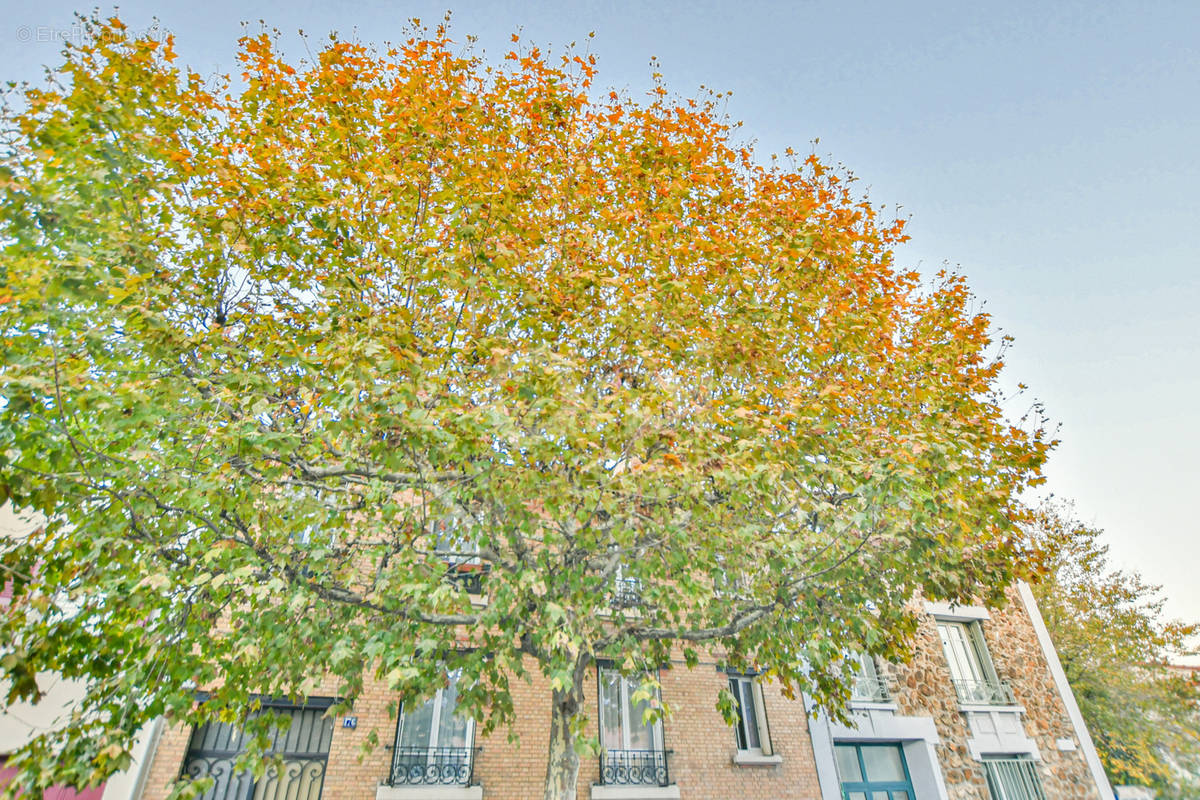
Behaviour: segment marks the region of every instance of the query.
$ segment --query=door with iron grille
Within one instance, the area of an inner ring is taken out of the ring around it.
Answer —
[[[282,768],[270,767],[262,778],[256,781],[250,771],[234,772],[234,760],[245,750],[243,731],[237,726],[221,722],[206,723],[193,731],[183,769],[183,777],[194,778],[211,777],[215,784],[199,797],[203,800],[320,800],[333,730],[333,720],[324,716],[331,701],[314,701],[304,706],[264,703],[264,708],[290,719],[290,724],[272,729],[270,753],[282,757]]]

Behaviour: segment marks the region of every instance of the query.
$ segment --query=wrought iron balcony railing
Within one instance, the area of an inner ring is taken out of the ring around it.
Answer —
[[[610,603],[613,608],[636,608],[642,604],[642,585],[640,579],[634,578],[619,578],[614,580]]]
[[[861,675],[857,680],[852,690],[852,701],[863,702],[875,702],[879,703],[886,702],[890,699],[890,694],[885,680],[879,676]]]
[[[1007,681],[997,680],[973,680],[957,679],[953,682],[959,702],[963,704],[986,705],[1015,705],[1016,701],[1011,688]]]
[[[600,770],[600,777],[602,785],[638,785],[665,786],[669,785],[669,778],[666,750],[606,750],[601,755]]]
[[[453,747],[441,748],[396,747],[393,756],[390,785],[395,786],[420,785],[472,785],[473,767],[476,754],[480,748]]]

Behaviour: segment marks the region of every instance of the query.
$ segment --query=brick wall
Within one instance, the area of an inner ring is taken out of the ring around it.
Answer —
[[[802,702],[785,698],[776,686],[764,686],[764,698],[773,744],[783,763],[771,766],[735,766],[732,759],[736,749],[734,734],[715,709],[716,694],[728,685],[726,676],[707,663],[690,670],[678,662],[659,672],[663,697],[671,712],[663,727],[672,780],[678,784],[683,798],[740,798],[770,800],[818,800],[820,793]],[[541,796],[548,748],[550,687],[531,663],[532,683],[516,680],[511,683],[518,741],[509,743],[504,727],[489,737],[476,736],[476,745],[482,748],[475,765],[475,776],[488,800],[524,800]],[[387,710],[397,697],[381,683],[368,681],[351,714],[357,717],[357,728],[343,728],[340,716],[335,723],[322,797],[338,800],[374,800],[377,785],[388,776],[391,752],[384,746],[393,744],[396,723]],[[178,777],[192,731],[179,725],[166,730],[160,740],[143,795],[144,800],[161,800]],[[599,759],[585,755],[580,763],[579,798],[586,798],[599,775]],[[597,736],[597,682],[594,672],[587,685],[588,733]],[[364,755],[362,746],[374,727],[382,745]]]
[[[675,662],[660,672],[663,699],[672,712],[663,725],[672,779],[687,800],[818,800],[820,795],[807,719],[801,701],[785,699],[777,686],[765,686],[764,697],[773,746],[783,762],[772,766],[734,766],[734,735],[715,709],[716,694],[727,685],[727,678],[709,662],[691,670]],[[1098,796],[1066,711],[1057,691],[1029,618],[1014,591],[1011,603],[982,624],[997,674],[1011,684],[1018,703],[1026,709],[1022,720],[1027,736],[1035,740],[1043,759],[1039,766],[1049,800],[1087,800]],[[884,669],[894,687],[899,714],[934,718],[942,744],[938,746],[938,758],[950,800],[985,800],[989,797],[981,764],[968,753],[969,730],[954,693],[934,618],[926,615],[919,628],[915,659],[909,665],[886,665]],[[509,742],[503,727],[490,737],[476,736],[476,745],[482,747],[474,770],[487,800],[523,800],[541,797],[548,743],[550,688],[531,662],[532,682],[512,681],[516,742]],[[323,796],[329,800],[373,800],[377,785],[388,776],[396,723],[387,710],[398,698],[383,685],[369,680],[352,713],[359,719],[357,729],[342,728],[340,717],[335,723]],[[176,727],[163,733],[143,795],[146,800],[161,800],[179,773],[191,731]],[[597,758],[583,757],[579,777],[579,798],[587,798],[599,772]],[[594,672],[586,687],[590,735],[597,735],[597,683]],[[372,729],[378,730],[380,746],[364,755],[362,746]],[[1059,739],[1070,739],[1077,747],[1072,751],[1058,750]]]

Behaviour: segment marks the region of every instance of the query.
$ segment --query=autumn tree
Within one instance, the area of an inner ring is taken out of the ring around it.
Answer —
[[[133,731],[158,715],[189,724],[246,714],[259,696],[297,696],[318,676],[335,677],[348,704],[374,674],[407,700],[430,696],[452,668],[463,674],[460,709],[489,731],[513,719],[510,685],[539,670],[552,686],[545,798],[573,798],[583,737],[585,674],[602,657],[651,687],[648,666],[714,651],[733,668],[752,665],[835,710],[847,699],[849,648],[895,657],[914,628],[910,597],[995,597],[1014,575],[1016,496],[1037,480],[1048,444],[1037,422],[1022,428],[1003,419],[995,392],[999,371],[986,316],[975,312],[960,276],[920,277],[893,264],[903,227],[853,192],[850,177],[809,156],[758,160],[719,110],[719,95],[677,101],[659,84],[643,101],[596,88],[594,58],[571,50],[557,57],[520,43],[499,63],[485,62],[437,28],[380,50],[331,39],[310,63],[288,64],[269,35],[242,39],[239,76],[209,80],[176,65],[171,43],[126,36],[116,20],[91,24],[89,37],[41,87],[26,89],[4,115],[0,223],[3,346],[0,470],[5,498],[48,519],[41,535],[4,547],[4,569],[18,580],[0,634],[12,698],[37,696],[36,673],[49,669],[90,682],[84,713],[22,754],[27,781],[93,783],[126,764]],[[472,603],[453,565],[469,560],[482,573],[488,604]],[[613,600],[621,585],[636,590],[632,608]]]
[[[1161,588],[1148,583],[1136,572],[1112,568],[1102,530],[1079,522],[1068,504],[1052,503],[1040,507],[1030,526],[1036,546],[1045,558],[1045,577],[1032,588],[1072,689],[1110,781],[1115,785],[1134,784],[1154,787],[1165,798],[1195,797],[1200,787],[1200,686],[1189,672],[1168,669],[1169,662],[1193,651],[1199,626],[1164,618]]]

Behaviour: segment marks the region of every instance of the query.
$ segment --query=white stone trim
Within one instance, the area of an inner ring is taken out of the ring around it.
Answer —
[[[781,764],[783,760],[781,754],[765,755],[760,752],[737,750],[733,757],[733,763],[738,766],[772,766]]]
[[[101,800],[137,800],[142,797],[144,788],[149,776],[150,766],[153,761],[164,727],[164,718],[159,717],[139,733],[133,749],[133,764],[129,772],[115,774],[105,786]]]
[[[915,717],[901,716],[879,709],[863,709],[852,712],[851,717],[855,724],[847,726],[830,720],[831,738],[841,741],[865,742],[876,741],[899,741],[922,740],[938,745],[941,741],[934,720],[930,717]]]
[[[942,620],[966,622],[990,620],[990,612],[983,606],[972,606],[954,605],[950,603],[938,601],[938,602],[925,602],[925,612]]]
[[[1085,758],[1102,800],[1117,800],[1104,772],[1092,739],[1083,720],[1081,712],[1069,684],[1031,590],[1026,582],[1020,581],[1017,585],[1018,593],[1027,612],[1050,670],[1053,680],[1066,709]]]
[[[814,758],[821,795],[821,800],[842,800],[833,747],[833,742],[830,719],[823,711],[814,717],[810,715],[809,722],[809,734],[814,753]],[[813,705],[806,696],[804,700],[806,709],[811,712]],[[943,796],[940,800],[946,800]]]
[[[1028,736],[1024,726],[1023,709],[1013,706],[961,707],[967,728],[971,735],[966,741],[968,752],[973,759],[980,761],[987,755],[1014,754],[1028,755],[1032,760],[1041,761],[1042,757],[1036,741]]]
[[[854,700],[852,698],[847,707],[852,711],[867,711],[874,710],[896,712],[898,711],[898,706],[895,702],[887,701],[880,702],[876,701]]]
[[[959,711],[964,714],[971,713],[996,712],[1024,714],[1026,710],[1023,705],[1017,704],[1002,704],[1004,705],[993,704],[964,702],[960,700],[958,703]]]
[[[841,800],[842,796],[837,771],[833,747],[835,740],[856,743],[887,741],[901,743],[916,797],[926,800],[948,800],[948,795],[937,754],[937,747],[941,742],[934,720],[930,717],[908,717],[898,715],[880,704],[870,708],[853,709],[851,715],[855,722],[852,727],[833,722],[822,710],[810,721],[810,737],[813,747],[822,800]],[[812,710],[813,704],[805,697],[806,708]]]
[[[590,796],[592,800],[680,800],[681,796],[677,783],[666,786],[608,785],[592,784]]]
[[[377,789],[376,800],[482,800],[482,786],[478,785],[470,786],[397,786],[379,785]]]

